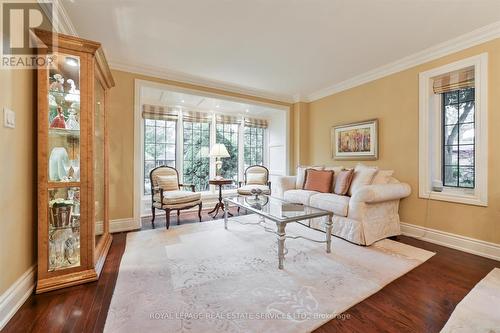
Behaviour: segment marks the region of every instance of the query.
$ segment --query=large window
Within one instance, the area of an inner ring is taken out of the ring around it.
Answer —
[[[208,155],[210,147],[210,122],[183,121],[183,182],[187,184],[194,184],[196,188],[196,191],[205,191],[209,189],[208,179],[209,181],[210,160]]]
[[[149,176],[151,170],[155,167],[165,165],[177,168],[182,183],[195,185],[196,191],[206,191],[210,190],[209,181],[210,177],[215,175],[216,168],[214,159],[209,156],[211,146],[215,143],[224,144],[230,156],[222,159],[222,167],[221,174],[224,178],[231,179],[235,182],[225,188],[237,188],[239,179],[246,167],[257,164],[264,165],[264,145],[267,121],[262,119],[254,119],[206,112],[182,111],[177,108],[144,104],[142,115],[144,119],[144,167],[143,192],[146,196],[151,193],[151,186]]]
[[[175,167],[176,161],[176,121],[168,120],[163,120],[145,119],[144,126],[144,194],[150,194],[151,188],[149,174],[152,169],[158,166],[165,165]]]
[[[429,70],[419,74],[419,198],[437,200],[482,206],[488,206],[488,54],[485,53]]]
[[[443,186],[462,188],[475,188],[475,163],[474,159],[475,153],[475,92],[474,88],[469,88],[443,93],[443,107],[442,111],[443,117]]]
[[[222,166],[221,175],[225,178],[234,180],[233,185],[227,187],[237,187],[238,181],[239,170],[238,169],[238,133],[239,123],[217,123],[216,128],[216,143],[224,144],[230,156],[229,158],[222,158]]]
[[[264,161],[263,157],[264,155],[264,133],[265,129],[258,127],[245,126],[244,131],[244,160],[245,168],[254,165],[263,165]]]

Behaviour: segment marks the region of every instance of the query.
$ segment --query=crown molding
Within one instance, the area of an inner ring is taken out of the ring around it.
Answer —
[[[51,21],[54,29],[56,32],[68,35],[78,36],[77,32],[62,3],[62,1],[58,0],[49,1],[45,0],[37,0],[42,10],[48,17],[52,17]],[[52,4],[53,8],[53,12],[51,14],[47,4]]]
[[[414,54],[364,73],[339,83],[320,90],[306,96],[304,102],[311,102],[361,85],[390,75],[422,64],[463,50],[492,40],[500,37],[500,21],[499,21],[442,43],[436,45]]]
[[[184,73],[163,68],[157,66],[153,66],[120,61],[112,59],[109,62],[111,69],[123,71],[152,77],[161,79],[174,81],[187,84],[220,90],[228,92],[266,99],[266,100],[280,102],[290,104],[294,102],[293,96],[269,93],[264,91],[246,87],[213,80],[206,79]]]
[[[285,103],[310,102],[350,89],[405,70],[439,58],[492,40],[500,37],[500,21],[499,21],[431,47],[424,50],[343,81],[307,95],[297,94],[292,95],[282,94],[275,94],[260,90],[219,81],[211,80],[155,66],[137,64],[115,60],[109,62],[111,69],[124,71],[169,80],[221,90]],[[61,0],[53,0],[54,12],[53,23],[57,32],[70,35],[78,36],[77,32],[63,5]],[[42,10],[46,11],[46,0],[38,0]]]

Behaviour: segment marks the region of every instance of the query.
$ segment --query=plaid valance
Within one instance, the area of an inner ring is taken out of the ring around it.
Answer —
[[[475,85],[475,72],[473,67],[464,68],[464,69],[451,72],[434,78],[433,88],[434,94],[440,94],[461,89],[473,88]]]
[[[268,123],[267,120],[263,119],[251,118],[245,118],[244,123],[245,126],[247,127],[266,128],[268,127]]]
[[[184,112],[183,113],[183,121],[192,122],[203,122],[207,123],[212,121],[211,115],[207,113],[202,112],[190,111],[186,111]]]
[[[216,115],[216,121],[217,123],[228,124],[240,124],[241,122],[241,117],[232,116],[228,115]]]
[[[142,117],[145,119],[168,120],[177,120],[178,116],[178,111],[170,107],[164,106],[145,104],[143,104]]]

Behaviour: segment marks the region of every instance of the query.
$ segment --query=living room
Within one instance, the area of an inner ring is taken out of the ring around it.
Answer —
[[[500,2],[495,0],[467,1],[366,1],[272,2],[182,1],[121,2],[113,1],[2,1],[2,55],[0,100],[5,123],[0,130],[1,183],[0,284],[0,329],[4,332],[47,331],[91,332],[180,331],[205,332],[493,332],[500,331],[500,186],[496,125],[500,120]]]

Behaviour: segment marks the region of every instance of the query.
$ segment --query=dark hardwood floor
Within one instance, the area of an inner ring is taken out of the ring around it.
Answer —
[[[396,239],[401,242],[432,251],[437,253],[430,260],[394,281],[377,293],[346,311],[343,315],[330,321],[318,329],[317,333],[337,332],[439,332],[455,307],[470,290],[478,282],[495,267],[500,267],[500,262],[488,259],[407,237],[401,236]],[[126,233],[118,233],[113,235],[113,242],[99,281],[39,295],[32,295],[1,332],[99,332],[103,330],[108,310],[116,281],[121,258],[125,249]],[[181,224],[197,222],[196,213],[181,213]],[[158,217],[155,223],[157,228],[165,228],[165,217]],[[143,222],[143,229],[151,229],[150,221],[146,218]],[[176,216],[172,214],[172,227],[176,226]],[[212,220],[204,210],[203,220]]]

